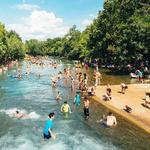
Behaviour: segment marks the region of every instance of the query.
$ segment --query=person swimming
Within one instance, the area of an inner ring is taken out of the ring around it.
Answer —
[[[62,99],[59,91],[58,92],[56,98],[57,102],[58,101]]]
[[[57,81],[57,80],[54,76],[52,79],[52,87],[56,87]]]
[[[20,118],[25,119],[30,118],[28,117],[30,116],[25,113],[23,113],[18,110],[16,110],[14,114],[14,118],[15,117],[19,119],[22,119]]]

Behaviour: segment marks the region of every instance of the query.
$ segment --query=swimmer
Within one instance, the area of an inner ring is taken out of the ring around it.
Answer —
[[[62,99],[60,95],[60,92],[58,91],[56,98],[57,102],[58,101]]]
[[[52,86],[55,87],[56,87],[57,82],[56,78],[52,78]]]
[[[54,69],[57,69],[57,65],[58,66],[56,62],[55,61],[53,65]]]
[[[73,76],[70,76],[71,80],[71,90],[74,90],[74,80]]]
[[[60,71],[57,76],[58,80],[62,79],[61,78],[62,73]]]
[[[53,120],[55,117],[55,113],[51,112],[53,113],[51,113],[47,116],[49,117],[45,124],[43,131],[44,140],[45,139],[50,139],[52,137],[54,139],[56,139],[56,135],[52,132],[53,124]]]
[[[19,119],[22,119],[20,118],[25,119],[29,118],[29,116],[28,115],[17,110],[16,110],[14,114],[14,118],[15,117]]]

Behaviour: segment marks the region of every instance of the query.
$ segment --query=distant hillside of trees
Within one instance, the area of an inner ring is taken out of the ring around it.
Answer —
[[[90,60],[98,59],[101,64],[110,64],[124,66],[128,64],[135,64],[143,61],[150,60],[150,1],[146,0],[105,0],[103,10],[99,11],[98,16],[94,19],[92,24],[88,26],[82,33],[77,29],[75,25],[71,28],[65,36],[61,38],[48,39],[44,41],[39,41],[35,39],[31,39],[25,42],[25,46],[22,42],[19,36],[14,32],[7,32],[4,27],[4,26],[0,24],[0,62],[7,61],[14,59],[24,58],[25,49],[23,48],[26,47],[27,53],[34,56],[41,55],[57,56],[62,57],[66,57],[67,59]]]

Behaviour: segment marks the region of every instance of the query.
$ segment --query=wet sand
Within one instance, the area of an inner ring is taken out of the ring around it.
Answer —
[[[142,105],[144,103],[145,93],[146,92],[150,92],[150,84],[130,84],[129,83],[128,88],[125,94],[120,93],[121,90],[120,85],[113,85],[111,86],[112,92],[112,100],[110,101],[106,101],[102,100],[102,94],[103,96],[106,90],[106,86],[98,86],[96,90],[96,95],[94,98],[95,100],[99,102],[103,105],[119,114],[135,124],[149,133],[150,133],[150,109],[147,108]],[[128,113],[123,110],[125,105],[127,105],[132,108],[132,112],[130,113]]]

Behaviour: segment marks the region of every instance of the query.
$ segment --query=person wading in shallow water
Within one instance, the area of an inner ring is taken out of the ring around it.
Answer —
[[[85,119],[89,119],[89,101],[85,95],[84,100],[84,113]]]
[[[66,119],[67,117],[68,119],[68,114],[71,113],[71,110],[69,105],[66,100],[63,105],[61,107],[61,111]]]
[[[58,91],[56,98],[57,102],[58,101],[62,99],[61,96],[60,92]]]
[[[81,100],[79,92],[76,92],[76,95],[74,99],[74,103],[77,107],[78,105],[79,107]]]
[[[117,121],[115,116],[114,116],[112,112],[109,112],[107,116],[103,115],[103,118],[99,121],[97,121],[97,123],[101,123],[106,126],[109,127],[113,127],[117,125]]]
[[[44,139],[50,139],[52,137],[54,139],[56,139],[56,135],[52,132],[53,124],[53,120],[55,116],[55,113],[53,112],[49,114],[48,117],[49,117],[47,121],[45,123],[44,130],[43,128],[43,133]]]

